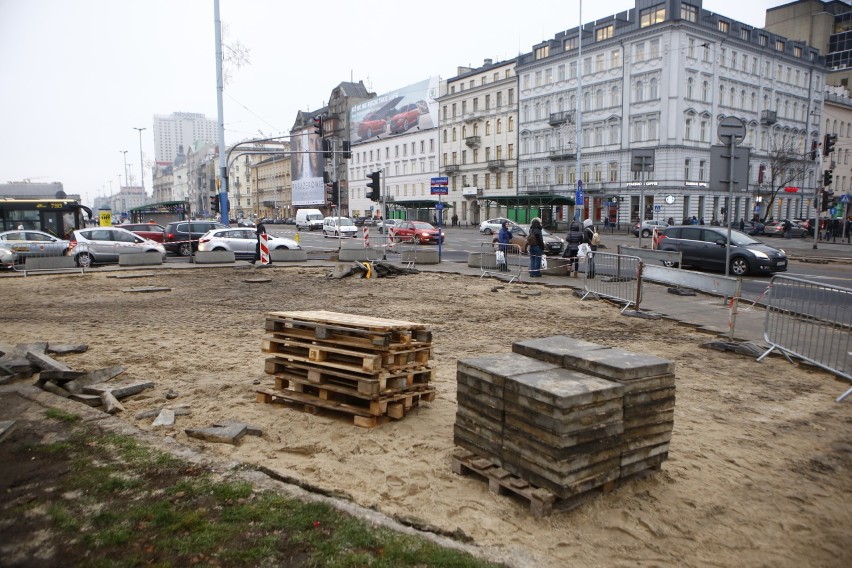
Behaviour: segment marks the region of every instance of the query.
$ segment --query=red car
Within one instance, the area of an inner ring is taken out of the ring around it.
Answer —
[[[444,233],[429,223],[417,221],[404,221],[398,223],[394,226],[389,227],[389,233],[392,240],[398,242],[412,242],[416,244],[424,244],[444,242]]]
[[[366,116],[362,122],[358,126],[358,134],[361,139],[367,139],[385,132],[387,124],[385,118],[381,115],[377,113],[373,113]]]
[[[119,227],[128,230],[144,238],[158,242],[163,242],[165,229],[164,227],[155,223],[139,223],[129,224],[125,223],[117,226]]]
[[[399,134],[405,132],[410,128],[419,124],[420,110],[417,104],[409,104],[401,107],[394,116],[390,119],[390,130],[392,134]]]

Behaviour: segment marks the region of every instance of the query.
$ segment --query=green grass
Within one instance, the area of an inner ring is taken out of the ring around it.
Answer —
[[[48,517],[60,537],[61,557],[67,565],[100,567],[145,565],[158,566],[236,566],[277,565],[331,567],[476,567],[493,566],[456,551],[442,548],[426,540],[375,527],[324,504],[300,502],[270,491],[256,491],[248,482],[220,482],[209,472],[138,443],[135,439],[123,435],[87,433],[59,442],[35,447],[43,455],[57,456],[65,453],[71,466],[69,473],[60,479],[61,488],[52,496]],[[74,422],[73,416],[61,412],[51,418]]]

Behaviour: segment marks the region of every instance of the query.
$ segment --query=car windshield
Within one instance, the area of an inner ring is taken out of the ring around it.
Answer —
[[[353,226],[354,224],[352,220],[348,218],[340,218],[342,219],[338,219],[337,224],[339,226]]]
[[[421,230],[425,230],[434,229],[434,228],[431,224],[424,222],[413,222],[412,225],[413,225],[415,229]]]
[[[760,241],[755,239],[750,236],[740,232],[732,230],[731,233],[731,243],[736,246],[746,246],[756,244],[765,244]]]

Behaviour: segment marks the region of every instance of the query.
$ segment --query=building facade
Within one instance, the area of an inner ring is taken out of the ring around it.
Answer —
[[[813,140],[819,139],[821,124],[819,118],[825,83],[824,61],[816,49],[703,9],[701,0],[636,0],[635,8],[558,34],[517,59],[516,72],[519,79],[519,127],[518,190],[532,194],[557,193],[572,197],[580,179],[586,196],[580,217],[628,224],[641,217],[680,221],[694,216],[709,222],[753,217],[763,189],[763,216],[790,217],[806,215],[817,184],[815,167],[808,165],[800,184],[804,192],[787,194],[775,188],[759,188],[758,168],[779,152],[797,154],[800,166]],[[712,176],[711,147],[719,144],[718,125],[724,117],[739,117],[747,130],[742,145],[751,149],[747,179],[739,180],[731,202],[728,186]],[[652,163],[636,169],[632,159],[637,150],[649,156]],[[559,120],[564,112],[575,112],[576,124]],[[557,220],[574,214],[566,209],[555,214]]]
[[[177,155],[180,147],[189,148],[197,141],[213,144],[217,143],[217,124],[215,120],[209,119],[200,113],[175,112],[170,115],[154,115],[153,120],[155,155],[155,162],[173,162]]]

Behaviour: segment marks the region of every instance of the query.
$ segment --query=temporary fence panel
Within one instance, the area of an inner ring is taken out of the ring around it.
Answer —
[[[788,358],[793,355],[846,379],[852,381],[852,289],[829,285],[790,276],[776,275],[771,278],[766,304],[766,314],[764,328],[764,338],[770,348],[756,360],[761,360],[774,350],[778,350]],[[838,402],[852,392],[851,388],[838,398]]]
[[[520,246],[515,244],[481,243],[479,254],[479,265],[481,272],[480,278],[487,275],[498,275],[510,277],[509,283],[513,282],[521,279],[521,271],[528,269],[528,259],[523,258]]]
[[[85,272],[82,268],[78,267],[73,257],[66,255],[66,247],[60,242],[52,243],[41,243],[34,241],[7,241],[6,243],[16,255],[16,261],[12,269],[25,275],[35,272],[76,271]]]
[[[589,253],[582,261],[580,267],[584,272],[584,289],[586,293],[583,298],[592,295],[619,301],[625,304],[622,312],[634,305],[638,310],[641,299],[641,288],[640,269],[642,262],[640,258],[597,251]]]

